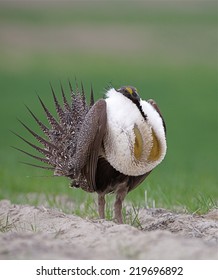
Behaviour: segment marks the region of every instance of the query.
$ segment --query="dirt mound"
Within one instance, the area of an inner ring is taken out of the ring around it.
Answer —
[[[127,225],[118,225],[111,221],[83,219],[74,215],[68,215],[56,209],[45,208],[44,206],[37,207],[26,205],[15,205],[6,200],[1,200],[0,205],[0,259],[218,259],[218,209],[214,210],[206,215],[201,216],[173,213],[163,209],[141,209],[138,218],[140,222],[140,229]]]

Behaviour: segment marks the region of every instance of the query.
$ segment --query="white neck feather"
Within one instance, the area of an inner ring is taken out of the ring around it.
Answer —
[[[146,121],[139,110],[136,104],[135,104],[121,93],[112,88],[106,93],[107,113],[107,132],[104,140],[105,156],[106,158],[114,168],[124,174],[131,176],[138,176],[150,171],[162,161],[166,153],[166,142],[164,129],[162,120],[158,112],[153,108],[151,104],[143,100],[139,101],[143,111],[147,117]],[[143,153],[140,160],[135,160],[133,152],[135,140],[134,127],[136,124],[143,138]],[[153,162],[148,160],[153,143],[152,129],[158,141],[161,149],[159,158]]]

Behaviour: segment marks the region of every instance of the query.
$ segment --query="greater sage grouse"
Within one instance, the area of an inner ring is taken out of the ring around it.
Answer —
[[[71,94],[71,103],[68,102],[62,86],[61,87],[63,106],[59,103],[52,87],[51,88],[58,118],[58,120],[53,116],[40,98],[39,100],[47,117],[50,127],[48,127],[39,120],[31,110],[27,107],[29,112],[35,120],[45,135],[45,138],[40,136],[22,122],[21,123],[43,146],[39,147],[20,136],[15,134],[43,155],[44,157],[33,155],[18,148],[18,150],[51,166],[41,166],[30,164],[34,166],[53,170],[55,175],[68,177],[72,180],[71,187],[81,188],[88,192],[98,192],[98,209],[100,218],[105,218],[105,195],[114,192],[116,196],[114,207],[114,218],[119,223],[123,223],[122,214],[122,203],[127,193],[137,187],[163,159],[166,153],[166,129],[164,120],[156,103],[152,100],[145,101],[140,98],[135,87],[129,86],[124,86],[118,89],[110,88],[106,93],[106,98],[94,102],[93,91],[91,87],[90,102],[87,102],[84,91],[83,85],[81,85],[81,91],[76,87],[75,93],[69,83]]]

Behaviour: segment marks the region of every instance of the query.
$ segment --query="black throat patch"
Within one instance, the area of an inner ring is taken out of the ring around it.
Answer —
[[[147,121],[147,116],[144,112],[141,105],[140,104],[138,100],[132,100],[133,102],[138,108],[141,114],[145,121]]]

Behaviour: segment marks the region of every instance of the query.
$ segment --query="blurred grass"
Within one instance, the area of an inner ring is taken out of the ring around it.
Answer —
[[[74,2],[73,6],[64,5],[60,6],[26,5],[0,5],[0,94],[1,98],[0,109],[1,134],[0,141],[0,198],[6,198],[18,203],[26,202],[26,194],[34,192],[55,195],[66,195],[79,204],[90,200],[88,195],[80,190],[68,189],[68,179],[52,177],[50,173],[43,170],[39,170],[19,164],[18,161],[28,161],[25,156],[13,150],[10,145],[27,148],[24,144],[10,133],[9,128],[31,139],[16,120],[16,116],[37,130],[37,126],[29,116],[23,104],[27,104],[37,115],[42,115],[35,91],[41,96],[49,108],[53,108],[48,81],[53,83],[56,91],[59,91],[59,79],[67,90],[67,78],[73,81],[75,76],[83,81],[88,92],[91,82],[98,98],[102,96],[105,88],[110,83],[116,87],[128,84],[136,86],[144,99],[152,98],[156,100],[162,111],[167,124],[168,153],[166,159],[148,178],[141,186],[128,195],[129,201],[135,205],[145,205],[143,191],[147,190],[150,201],[155,201],[157,207],[184,208],[191,212],[205,212],[218,204],[218,175],[217,145],[218,141],[217,64],[217,14],[215,1],[202,1],[197,4],[193,1],[180,1],[176,4],[171,1],[156,2],[137,1],[124,6],[121,0],[116,6],[112,3],[103,4],[98,1],[91,2]],[[63,35],[65,29],[76,33]],[[79,33],[81,37],[77,35],[75,42],[73,35]],[[68,40],[62,42],[59,38]],[[106,42],[102,42],[102,35]]]
[[[7,22],[17,22],[25,24],[35,24],[40,25],[49,24],[56,25],[82,22],[102,24],[117,24],[122,23],[129,24],[171,24],[200,24],[204,23],[208,24],[212,24],[216,23],[217,17],[216,5],[215,1],[201,1],[201,3],[195,4],[200,1],[188,1],[191,3],[183,3],[186,1],[178,1],[175,4],[170,1],[162,1],[166,3],[160,3],[161,1],[134,1],[134,4],[130,1],[118,1],[111,3],[113,1],[94,1],[71,1],[71,5],[66,1],[62,1],[63,5],[59,5],[56,7],[54,3],[50,6],[49,2],[44,1],[44,6],[41,2],[39,5],[36,1],[28,5],[22,5],[14,3],[10,6],[6,5],[3,9],[0,10],[0,20]],[[129,4],[125,6],[125,2]],[[33,9],[36,5],[37,9]]]

